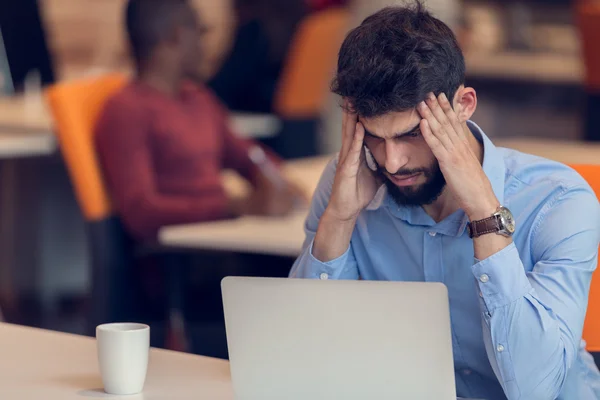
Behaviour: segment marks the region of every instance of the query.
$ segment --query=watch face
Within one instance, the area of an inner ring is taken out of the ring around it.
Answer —
[[[512,235],[515,231],[516,225],[515,226],[515,221],[511,212],[507,208],[503,207],[501,207],[499,211],[500,220],[502,228],[508,233]]]

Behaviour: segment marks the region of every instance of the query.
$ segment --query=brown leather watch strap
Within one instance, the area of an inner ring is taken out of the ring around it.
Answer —
[[[482,220],[470,222],[468,226],[469,237],[473,238],[489,233],[497,232],[501,230],[500,224],[497,216],[493,216]]]

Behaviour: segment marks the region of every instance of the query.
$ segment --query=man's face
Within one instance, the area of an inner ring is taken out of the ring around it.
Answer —
[[[415,109],[410,111],[389,113],[380,117],[368,118],[358,118],[365,128],[365,145],[371,152],[377,165],[377,171],[387,186],[388,192],[398,205],[413,206],[418,206],[430,204],[437,199],[442,192],[446,183],[437,160],[421,134],[419,127],[421,117]]]

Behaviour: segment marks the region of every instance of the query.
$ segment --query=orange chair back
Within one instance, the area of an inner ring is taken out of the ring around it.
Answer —
[[[588,305],[584,326],[583,334],[583,338],[586,342],[588,351],[595,352],[600,352],[600,268],[596,268],[592,278],[589,296]],[[589,184],[595,192],[597,197],[600,199],[600,165],[571,165]]]
[[[338,53],[349,23],[350,17],[349,12],[343,8],[331,8],[308,16],[301,23],[291,45],[284,69],[281,76],[274,102],[274,107],[277,113],[285,118],[307,118],[314,117],[320,114],[326,102],[329,85],[334,73]]]
[[[59,83],[47,89],[46,96],[55,124],[55,129],[61,149],[76,195],[79,204],[86,220],[90,222],[99,221],[112,215],[112,208],[109,195],[103,180],[100,166],[96,154],[93,135],[98,118],[107,100],[121,88],[125,85],[127,77],[120,74],[110,74],[103,76]]]
[[[600,52],[598,52],[598,44],[600,41],[600,3],[593,1],[580,1],[575,2],[575,15],[581,40],[582,54],[585,66],[585,85],[587,89],[596,92],[600,92]]]

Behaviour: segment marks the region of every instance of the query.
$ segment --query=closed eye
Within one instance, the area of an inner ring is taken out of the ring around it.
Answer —
[[[412,138],[417,137],[422,133],[418,130],[417,130],[410,132],[403,135],[401,136],[403,137],[407,137]]]

